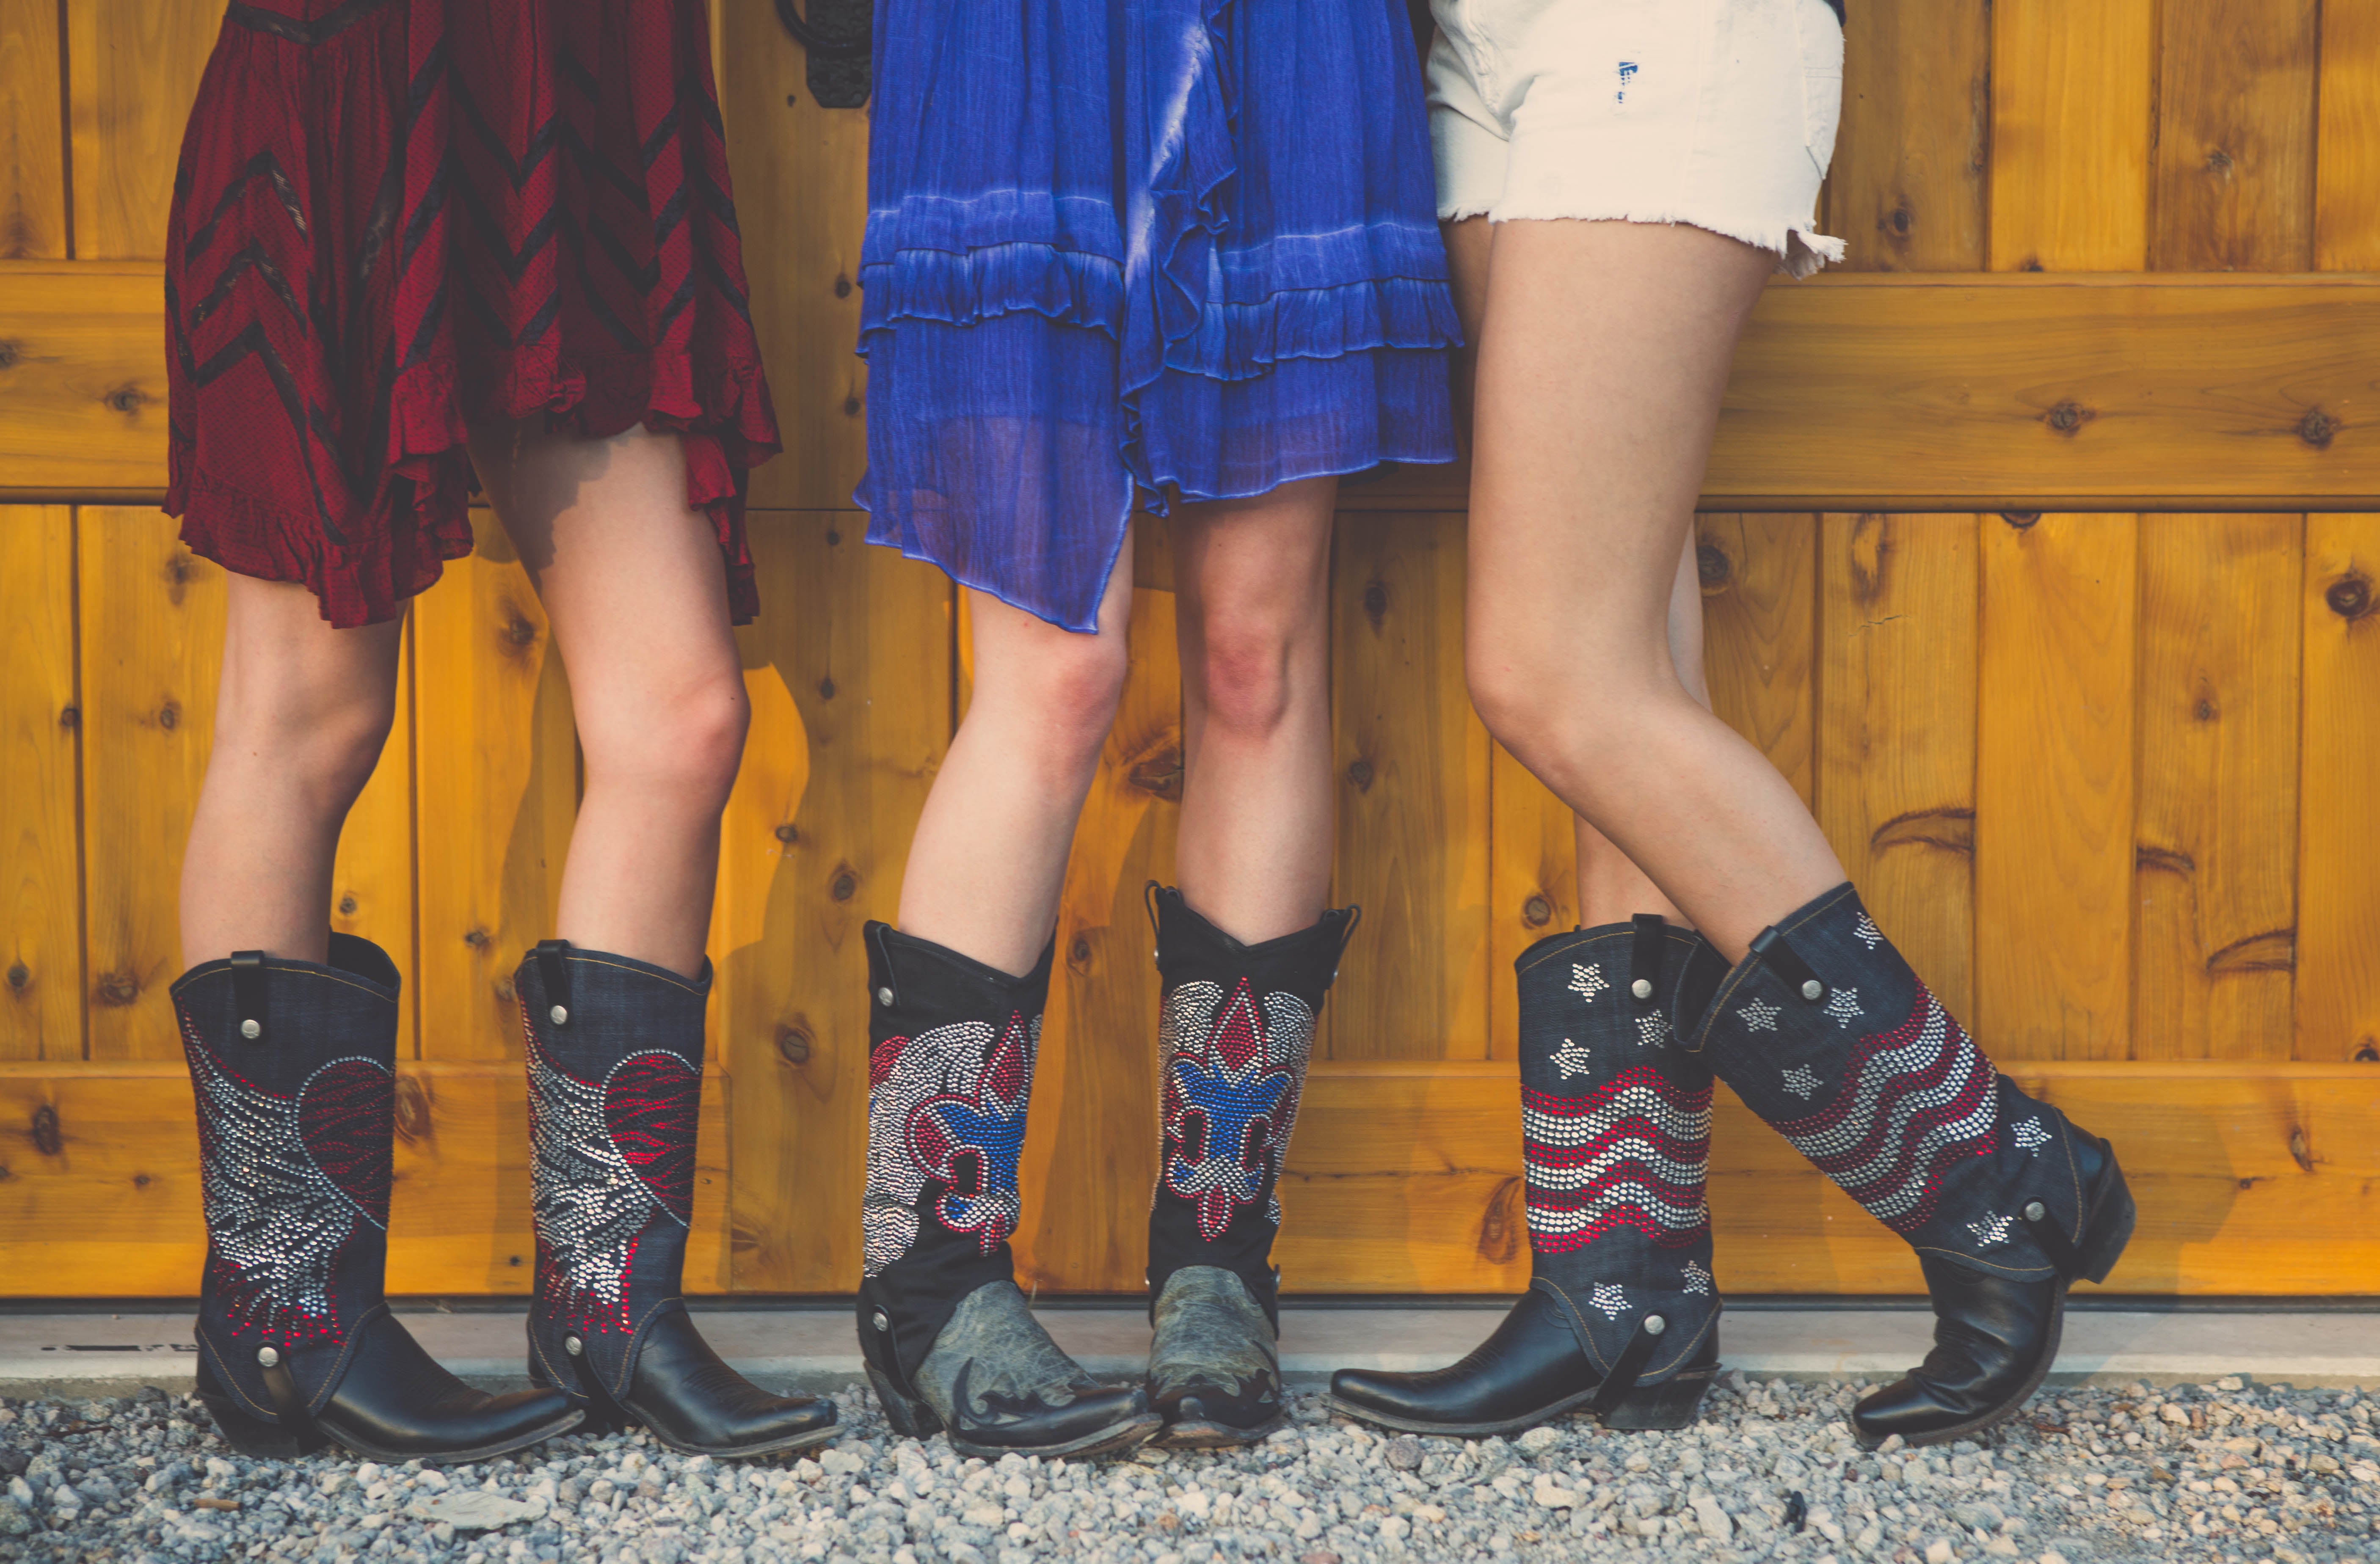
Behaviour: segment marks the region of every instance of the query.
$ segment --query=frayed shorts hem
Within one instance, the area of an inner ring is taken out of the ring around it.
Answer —
[[[1693,226],[1772,253],[1779,272],[1799,279],[1811,275],[1827,264],[1840,262],[1847,253],[1844,241],[1803,227],[1733,222],[1691,213],[1538,209],[1510,202],[1492,206],[1458,202],[1442,205],[1437,215],[1445,224],[1485,215],[1492,222],[1537,221],[1628,222],[1633,224]]]

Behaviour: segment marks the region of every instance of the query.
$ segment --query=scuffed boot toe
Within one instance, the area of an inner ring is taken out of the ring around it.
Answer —
[[[1167,1425],[1162,1442],[1176,1448],[1220,1448],[1257,1442],[1285,1422],[1274,1328],[1238,1274],[1217,1267],[1183,1267],[1168,1279],[1156,1305],[1148,1386],[1150,1402]]]

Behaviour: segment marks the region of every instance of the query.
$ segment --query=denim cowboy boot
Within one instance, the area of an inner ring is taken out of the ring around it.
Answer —
[[[2040,1384],[2057,1355],[2066,1289],[2077,1278],[2104,1280],[2130,1240],[2135,1208],[2111,1147],[2009,1082],[1908,967],[1845,883],[1762,932],[1732,969],[1706,946],[1691,964],[1681,1021],[1691,1045],[1754,1111],[1917,1252],[1937,1319],[1935,1348],[1919,1369],[1861,1401],[1851,1416],[1860,1439],[1872,1447],[1896,1433],[1914,1446],[1970,1437],[2010,1416]]]
[[[542,1390],[495,1396],[467,1387],[431,1360],[384,1304],[385,1233],[392,1178],[398,975],[386,954],[368,940],[333,932],[326,965],[244,952],[191,968],[173,987],[196,1102],[208,1247],[197,1325],[197,1391],[227,1442],[248,1455],[287,1460],[334,1444],[382,1461],[478,1460],[516,1450],[576,1426],[581,1419],[564,1398]]]
[[[1652,915],[1540,940],[1518,957],[1520,1072],[1533,1282],[1485,1344],[1451,1368],[1419,1375],[1342,1369],[1332,1379],[1333,1408],[1372,1423],[1410,1431],[1472,1437],[1512,1434],[1583,1406],[1613,1429],[1667,1429],[1690,1425],[1717,1367],[1719,1302],[1711,1273],[1712,1243],[1706,1199],[1712,1076],[1674,1035],[1675,986],[1697,938]]]
[[[1015,1284],[1008,1239],[1019,1220],[1018,1162],[1054,945],[1026,977],[1014,977],[947,949],[869,921],[865,927],[872,1001],[868,1166],[863,1208],[864,1275],[857,1301],[858,1332],[869,1380],[895,1431],[919,1439],[946,1429],[958,1452],[994,1461],[1006,1454],[1084,1458],[1138,1446],[1161,1426],[1140,1389],[1099,1385],[1050,1340]]]
[[[1154,1335],[1148,1376],[1149,1398],[1168,1425],[1165,1442],[1182,1448],[1211,1448],[1256,1442],[1281,1425],[1285,1416],[1278,1363],[1278,1275],[1269,1254],[1281,1219],[1277,1186],[1305,1078],[1317,1018],[1360,914],[1355,908],[1328,911],[1305,930],[1245,946],[1189,907],[1177,890],[1147,886],[1161,982],[1162,1148],[1150,1219],[1148,1279]]]
[[[515,974],[527,1048],[538,1290],[528,1320],[529,1373],[534,1382],[561,1388],[605,1430],[644,1424],[662,1445],[684,1453],[742,1458],[800,1449],[835,1436],[834,1404],[810,1396],[778,1397],[755,1387],[721,1360],[697,1330],[681,1294],[699,1118],[709,964],[695,981],[639,961],[548,940],[538,945]]]

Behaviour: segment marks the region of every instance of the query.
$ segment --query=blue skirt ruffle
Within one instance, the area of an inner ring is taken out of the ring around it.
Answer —
[[[868,535],[1065,628],[1089,631],[1135,503],[1162,515],[1170,502],[1251,496],[1300,478],[1453,457],[1445,351],[1459,340],[1438,229],[1420,76],[1403,8],[1386,0],[878,0],[861,350],[868,364],[868,471],[855,497],[871,515]]]

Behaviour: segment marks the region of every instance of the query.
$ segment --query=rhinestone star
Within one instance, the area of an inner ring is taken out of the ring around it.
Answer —
[[[1684,1266],[1682,1271],[1684,1291],[1689,1294],[1699,1295],[1710,1295],[1713,1291],[1713,1274],[1697,1262],[1689,1260]]]
[[[1599,963],[1582,965],[1574,964],[1572,977],[1568,987],[1582,997],[1585,1001],[1592,1003],[1597,995],[1609,987],[1601,974]]]
[[[1614,1321],[1626,1311],[1627,1305],[1624,1291],[1619,1284],[1597,1284],[1593,1291],[1590,1303]]]
[[[1979,1247],[1992,1247],[2005,1242],[2013,1220],[2006,1216],[1992,1216],[1983,1220],[1966,1223],[1967,1227],[1976,1237]]]
[[[1768,1030],[1777,1031],[1777,1018],[1782,1012],[1779,1007],[1755,999],[1737,1012],[1750,1031]]]
[[[1561,1046],[1552,1056],[1551,1061],[1560,1070],[1565,1082],[1573,1074],[1587,1073],[1593,1070],[1593,1061],[1589,1050],[1577,1045],[1572,1039],[1565,1037]]]
[[[1807,1100],[1819,1090],[1821,1082],[1806,1065],[1797,1064],[1782,1073],[1783,1086]]]
[[[1640,1034],[1640,1045],[1660,1046],[1666,1043],[1671,1035],[1671,1025],[1666,1014],[1657,1013],[1636,1018],[1635,1024]]]
[[[2047,1144],[2052,1137],[2037,1117],[2016,1122],[2011,1133],[2017,1145],[2030,1153],[2037,1153],[2039,1147]]]
[[[1872,950],[1882,940],[1883,937],[1879,928],[1867,915],[1862,914],[1856,922],[1853,932],[1865,947]]]
[[[1825,1007],[1825,1013],[1836,1020],[1840,1028],[1848,1029],[1853,1021],[1864,1012],[1858,1002],[1856,989],[1849,988],[1834,989]]]

